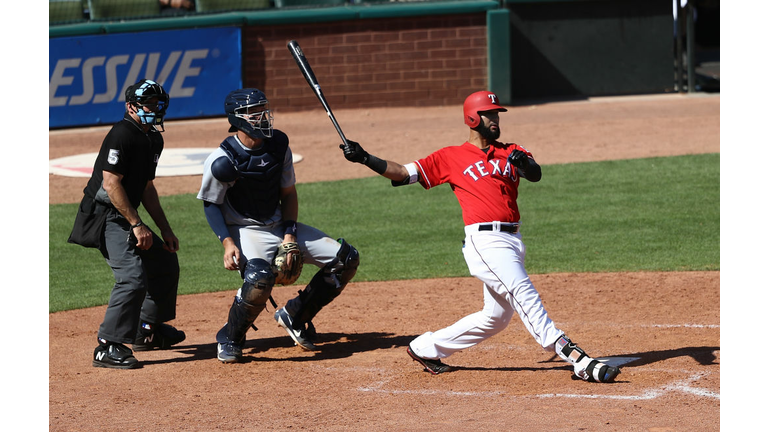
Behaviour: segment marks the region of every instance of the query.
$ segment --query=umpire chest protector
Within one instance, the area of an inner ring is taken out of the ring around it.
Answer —
[[[227,155],[216,160],[212,166],[212,174],[221,181],[227,182],[235,180],[235,184],[227,192],[227,197],[235,209],[247,217],[262,221],[270,218],[276,211],[280,198],[280,187],[286,151],[288,146],[288,137],[282,132],[275,129],[273,137],[265,140],[259,149],[247,150],[242,147],[234,136],[230,136],[219,145]]]

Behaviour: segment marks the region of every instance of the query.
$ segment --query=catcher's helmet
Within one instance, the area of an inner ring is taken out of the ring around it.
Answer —
[[[493,93],[489,91],[479,91],[468,96],[465,100],[463,105],[464,121],[470,128],[477,128],[481,123],[479,112],[496,110],[497,111],[505,112],[508,110],[500,105],[498,97]]]
[[[125,98],[126,102],[136,105],[139,108],[137,114],[142,124],[147,124],[161,126],[163,125],[165,113],[169,104],[169,96],[160,84],[154,81],[146,79],[143,79],[138,82],[130,86],[126,89]],[[141,108],[146,107],[150,108],[149,113]]]
[[[228,132],[235,132],[239,129],[251,136],[257,138],[270,138],[272,135],[272,129],[273,117],[270,109],[268,100],[263,92],[254,88],[247,88],[233,91],[228,94],[225,100],[224,107],[227,114],[229,122],[231,126]],[[253,110],[252,107],[258,107]]]

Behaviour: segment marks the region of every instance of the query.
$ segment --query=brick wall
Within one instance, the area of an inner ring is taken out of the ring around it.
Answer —
[[[297,40],[306,56],[332,109],[349,108],[407,106],[433,106],[462,103],[467,94],[487,88],[486,14],[477,14],[395,18],[295,25],[280,25],[264,27],[245,27],[243,34],[243,65],[244,87],[257,87],[265,92],[275,110],[297,111],[322,108],[297,66],[286,46],[289,40]]]

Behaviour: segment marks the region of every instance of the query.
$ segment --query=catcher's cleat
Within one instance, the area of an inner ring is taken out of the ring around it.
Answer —
[[[123,344],[110,342],[100,339],[99,344],[94,351],[94,358],[91,366],[98,367],[120,369],[134,369],[140,366],[138,361],[133,355],[132,350]]]
[[[423,358],[415,354],[410,347],[407,348],[407,352],[412,359],[417,362],[421,364],[424,368],[424,370],[434,375],[437,375],[444,372],[449,372],[453,370],[451,366],[448,365],[441,362],[441,360],[437,359],[436,360]]]
[[[164,350],[169,349],[174,345],[184,341],[186,337],[184,332],[164,323],[158,324],[154,324],[142,323],[137,333],[133,346],[134,351],[146,351],[156,349]]]
[[[310,324],[309,328],[305,330],[306,329],[297,330],[293,328],[293,320],[284,307],[275,312],[274,317],[279,326],[283,327],[296,344],[303,349],[309,351],[314,351],[318,348],[310,341],[317,336],[313,326]]]
[[[239,345],[232,342],[228,342],[224,343],[217,343],[217,359],[224,363],[236,363],[242,361],[242,346]]]

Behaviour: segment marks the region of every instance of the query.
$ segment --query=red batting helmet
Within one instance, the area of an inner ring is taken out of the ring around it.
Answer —
[[[480,116],[477,112],[497,110],[496,111],[506,112],[508,110],[500,105],[498,97],[493,93],[489,91],[479,91],[468,96],[465,100],[463,105],[464,121],[470,128],[474,128],[480,125],[481,121]]]

